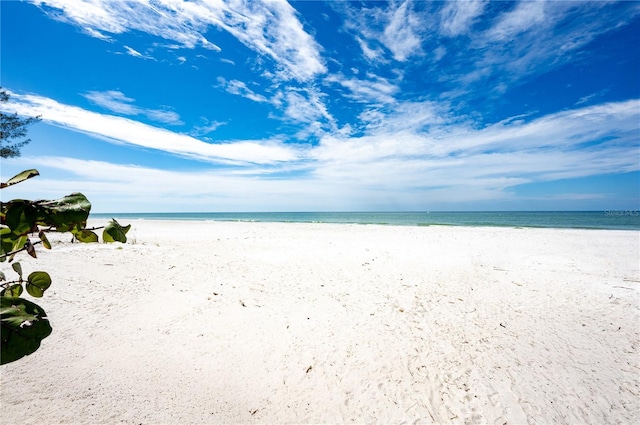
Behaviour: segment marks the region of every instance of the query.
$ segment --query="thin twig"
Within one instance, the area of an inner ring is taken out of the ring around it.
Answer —
[[[0,254],[0,259],[4,259],[20,252],[28,249],[28,243],[24,243],[26,244],[21,248],[7,253]],[[35,230],[28,233],[34,234],[38,232],[57,232],[52,225],[48,228]],[[81,230],[87,230],[91,231],[105,228],[105,226],[99,226],[97,227],[87,228]],[[35,245],[43,242],[39,240],[31,244]]]
[[[28,243],[24,243],[26,244],[21,248],[10,252],[5,253],[0,255],[0,259],[3,259],[20,252],[28,249]],[[32,245],[36,245],[37,244],[42,243],[41,239],[37,241],[32,243]]]

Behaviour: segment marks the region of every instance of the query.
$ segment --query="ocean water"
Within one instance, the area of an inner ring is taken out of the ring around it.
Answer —
[[[440,225],[463,226],[531,227],[556,228],[608,229],[621,230],[640,230],[640,210],[615,210],[613,211],[603,211],[553,212],[549,211],[523,212],[354,212],[269,212],[223,213],[219,212],[207,213],[119,213],[107,214],[103,213],[91,214],[91,218],[114,218],[124,221],[137,219],[160,220],[223,221],[246,222],[292,222],[315,223],[343,223],[418,226]]]

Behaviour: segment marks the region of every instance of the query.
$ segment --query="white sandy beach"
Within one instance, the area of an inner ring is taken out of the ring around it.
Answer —
[[[68,234],[49,251],[39,248],[37,260],[21,257],[24,271],[49,270],[55,283],[38,303],[47,310],[54,330],[35,354],[1,367],[1,424],[39,424],[340,423],[632,424],[640,422],[640,232],[630,231],[448,227],[410,227],[328,224],[133,221],[128,244],[70,244]]]

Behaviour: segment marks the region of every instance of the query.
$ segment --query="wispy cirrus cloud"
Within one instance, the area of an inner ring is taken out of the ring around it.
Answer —
[[[532,1],[530,2],[520,2],[513,10],[503,13],[498,20],[496,24],[485,33],[485,37],[492,41],[501,42],[507,40],[512,40],[517,36],[531,30],[538,30],[540,25],[544,23],[543,28],[553,23],[549,21],[545,21],[545,17],[549,17],[545,10],[547,7],[546,2],[540,1]]]
[[[125,45],[124,47],[126,51],[126,53],[130,55],[131,56],[138,57],[142,58],[143,56],[141,53],[130,47]]]
[[[327,178],[349,181],[355,179],[372,186],[422,189],[440,187],[481,187],[495,195],[520,184],[605,174],[639,171],[640,165],[637,160],[640,150],[637,144],[637,111],[640,106],[639,99],[564,111],[526,122],[522,120],[511,120],[482,128],[476,128],[467,121],[450,126],[450,119],[433,105],[404,105],[403,109],[385,113],[378,112],[378,121],[364,136],[350,138],[331,136],[324,137],[310,155],[325,165],[317,167],[315,172]],[[430,120],[423,120],[422,116],[430,116]],[[399,126],[402,121],[408,125]]]
[[[94,91],[87,92],[83,96],[95,104],[104,108],[112,112],[128,115],[135,115],[139,114],[139,110],[133,103],[135,99],[127,97],[122,92],[115,90],[107,91],[102,92]]]
[[[194,127],[190,133],[192,136],[196,137],[205,136],[217,130],[218,128],[227,124],[226,122],[215,121],[211,121],[204,119],[205,123],[202,125]]]
[[[521,1],[498,16],[489,28],[474,33],[469,50],[456,54],[461,70],[466,69],[463,75],[459,76],[454,80],[466,84],[472,84],[482,80],[492,79],[500,81],[494,85],[508,85],[526,80],[532,76],[537,75],[558,67],[574,59],[574,55],[579,54],[580,49],[602,34],[631,22],[640,12],[640,5],[632,2],[618,4],[610,2],[573,2]]]
[[[327,110],[322,100],[322,95],[319,91],[311,89],[299,90],[290,90],[284,93],[284,102],[286,105],[284,112],[285,118],[296,122],[306,123],[316,122],[321,120],[332,124],[334,120]]]
[[[368,42],[359,37],[355,37],[355,38],[359,45],[362,51],[365,58],[370,62],[376,62],[383,63],[388,62],[384,58],[384,51],[380,47],[376,46],[372,47]]]
[[[400,87],[391,80],[375,75],[371,73],[367,73],[363,78],[348,78],[341,74],[337,74],[331,75],[324,79],[326,83],[336,83],[349,91],[343,95],[359,103],[389,104],[395,102],[394,95],[400,91]]]
[[[70,2],[65,0],[32,0],[31,2],[42,8],[51,16],[61,21],[77,26],[91,36],[103,39],[112,40],[113,36],[133,30],[141,31],[176,43],[187,48],[201,46],[207,49],[219,51],[221,49],[200,34],[205,31],[207,24],[193,18],[187,14],[182,13],[182,7],[176,4],[173,8],[170,2],[163,2],[144,0],[131,2],[125,1],[95,0],[78,0]]]
[[[285,1],[267,2],[236,2],[222,13],[216,23],[251,49],[275,60],[277,70],[276,75],[280,78],[288,80],[308,81],[327,71],[320,53],[321,47],[304,29],[302,24],[297,17],[295,9]]]
[[[288,80],[309,81],[326,71],[320,52],[321,47],[304,29],[296,14],[296,10],[284,0],[265,2],[246,2],[242,1],[216,2],[201,1],[179,2],[168,0],[142,0],[133,2],[104,0],[78,0],[71,2],[64,0],[30,0],[55,18],[79,27],[89,35],[103,39],[111,39],[118,34],[133,31],[141,31],[164,39],[185,48],[203,47],[215,51],[221,51],[220,47],[205,36],[209,27],[215,27],[225,30],[250,49],[274,61],[277,72],[273,74],[278,78]]]
[[[440,31],[443,35],[452,37],[468,33],[471,29],[471,27],[478,17],[482,14],[487,3],[485,0],[474,0],[470,1],[454,1],[446,2],[440,12]]]
[[[335,121],[329,112],[323,101],[322,95],[319,91],[312,88],[307,88],[287,87],[283,90],[278,90],[269,97],[256,93],[248,87],[246,83],[238,80],[232,80],[228,81],[222,77],[218,77],[218,87],[222,88],[229,93],[240,96],[259,103],[269,103],[273,105],[282,112],[277,115],[271,112],[270,117],[296,123],[302,123],[313,124],[314,129],[305,128],[298,133],[300,137],[318,133],[323,125],[328,125],[328,129],[335,129]]]
[[[380,39],[390,50],[397,61],[405,61],[412,56],[421,54],[422,37],[421,34],[425,28],[425,22],[421,19],[421,15],[413,13],[410,1],[404,1],[401,5],[394,10],[390,10],[388,20]]]
[[[155,60],[152,56],[144,54],[141,53],[134,49],[130,47],[125,45],[124,47],[127,54],[134,57],[150,60]]]
[[[461,119],[452,115],[444,104],[428,101],[404,101],[382,106],[378,108],[373,107],[365,110],[359,116],[362,126],[368,134],[423,134],[428,133],[435,136],[441,133],[445,127],[449,129],[459,128]]]
[[[608,89],[602,89],[604,90],[599,90],[598,92],[587,95],[580,98],[575,104],[575,106],[591,103],[595,100],[602,97],[603,96],[610,90]]]
[[[134,105],[135,100],[126,96],[121,91],[112,90],[103,92],[95,91],[88,92],[82,95],[95,104],[115,113],[127,115],[144,115],[154,121],[168,124],[177,125],[182,124],[180,117],[176,112],[168,110],[156,109],[151,109],[141,108]]]
[[[217,80],[219,86],[229,93],[236,95],[238,95],[256,102],[262,103],[270,101],[265,96],[256,93],[248,87],[246,83],[238,80],[231,80],[227,81],[224,77],[218,77]]]
[[[378,47],[372,48],[371,45],[380,45],[386,47],[395,61],[404,62],[413,56],[422,54],[422,44],[424,40],[423,34],[429,26],[427,19],[428,15],[414,11],[414,2],[406,1],[380,4],[374,2],[370,8],[353,9],[347,4],[338,4],[334,7],[339,8],[346,18],[345,27],[349,32],[355,33],[354,37],[360,46],[364,55],[369,61],[376,60],[384,63],[388,60],[382,55],[383,51]]]
[[[344,29],[353,36],[355,46],[359,46],[364,60],[378,67],[393,62],[407,63],[433,61],[427,78],[436,83],[444,97],[451,99],[496,98],[517,85],[578,59],[588,64],[590,58],[582,53],[584,47],[601,35],[629,24],[640,14],[640,5],[635,2],[577,2],[529,1],[492,3],[482,0],[453,2],[372,2],[363,7],[351,7],[349,3],[337,3],[334,7],[344,18]]]
[[[294,160],[299,157],[300,151],[277,140],[252,141],[248,140],[233,142],[207,143],[190,136],[155,127],[126,118],[92,112],[78,107],[59,103],[52,99],[33,95],[22,95],[11,93],[13,102],[5,107],[10,111],[26,116],[41,115],[44,121],[54,125],[89,134],[114,143],[127,144],[161,151],[198,160],[226,164],[243,164],[247,163],[268,164]],[[109,99],[109,106],[127,110],[127,98],[119,92],[114,99],[112,95]]]

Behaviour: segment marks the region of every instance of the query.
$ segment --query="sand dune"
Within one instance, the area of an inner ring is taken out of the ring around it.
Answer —
[[[66,235],[49,251],[39,250],[38,260],[22,259],[24,270],[49,270],[55,282],[40,303],[49,315],[55,330],[34,355],[1,367],[1,416],[5,424],[111,423],[160,424],[213,423],[408,423],[573,424],[636,423],[640,421],[640,270],[640,233],[631,231],[449,227],[405,227],[366,225],[273,223],[168,222],[133,220],[130,240],[126,245],[70,244]]]

